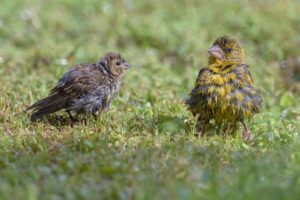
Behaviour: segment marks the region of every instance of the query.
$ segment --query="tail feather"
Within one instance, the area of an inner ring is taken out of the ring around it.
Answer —
[[[64,108],[66,108],[67,97],[59,94],[55,94],[39,101],[32,105],[28,108],[25,110],[29,110],[33,109],[37,111],[31,115],[31,121],[35,121],[40,118],[44,116],[55,112],[60,110]]]
[[[63,108],[59,107],[48,106],[46,107],[45,107],[41,109],[40,109],[32,114],[30,119],[31,121],[35,121],[40,118],[44,116],[55,112],[60,110],[61,109]]]
[[[38,112],[35,112],[31,115],[30,120],[32,122],[34,122],[35,121],[43,116],[43,114]]]
[[[45,106],[51,102],[53,102],[56,98],[57,100],[57,94],[56,94],[49,96],[33,104],[29,107],[26,109],[26,111],[40,107],[44,107]]]

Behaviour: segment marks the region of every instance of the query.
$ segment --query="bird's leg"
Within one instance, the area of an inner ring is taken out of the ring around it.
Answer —
[[[230,134],[234,134],[236,132],[237,128],[237,124],[234,122],[232,122],[229,127]]]
[[[205,132],[206,131],[205,122],[201,121],[202,122],[198,122],[195,134],[194,135],[198,137],[201,137]]]
[[[86,126],[87,126],[87,122],[86,118],[83,118],[83,125]]]
[[[65,112],[69,113],[68,114],[71,120],[74,122],[78,121],[75,117],[74,118],[69,110]]]
[[[198,122],[200,115],[198,112],[195,116],[195,121],[193,129],[194,135],[195,136],[201,136],[203,132],[202,127],[201,128],[199,127]],[[200,128],[200,130],[198,129]]]
[[[96,112],[93,112],[92,114],[94,118],[95,121],[97,121],[98,115],[97,116]]]
[[[234,134],[236,131],[237,127],[235,122],[227,122],[226,124],[226,121],[224,127],[222,131],[223,136],[226,136]]]
[[[230,128],[228,124],[229,123],[224,122],[224,125],[221,133],[223,137],[226,137],[228,134],[228,132]],[[218,128],[219,130],[219,125]]]
[[[65,111],[68,113],[69,117],[71,120],[71,127],[75,126],[73,125],[79,120],[77,119],[76,118],[72,116],[71,112],[69,110]]]
[[[203,135],[204,132],[205,134],[205,123],[207,123],[206,121],[200,120],[199,119],[200,115],[198,112],[195,117],[194,131],[192,132],[194,132],[194,136],[199,137]]]
[[[242,135],[243,139],[246,140],[250,140],[251,138],[251,132],[244,121],[241,121],[242,125],[243,125],[244,131]]]

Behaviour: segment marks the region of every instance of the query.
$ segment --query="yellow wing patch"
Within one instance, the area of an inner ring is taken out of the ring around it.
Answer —
[[[235,96],[235,97],[237,100],[242,102],[244,99],[244,95],[241,93],[237,93]]]

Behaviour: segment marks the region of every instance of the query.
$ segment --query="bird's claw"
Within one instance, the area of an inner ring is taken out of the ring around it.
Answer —
[[[250,140],[250,143],[253,139],[253,137],[250,130],[247,130],[243,132],[242,136],[244,141],[249,142]]]

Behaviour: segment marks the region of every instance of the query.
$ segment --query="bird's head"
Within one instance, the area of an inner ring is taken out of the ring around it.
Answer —
[[[104,73],[115,78],[121,78],[124,74],[127,69],[130,68],[130,64],[126,62],[126,60],[118,53],[113,52],[109,52],[98,61],[98,63],[103,70]]]
[[[213,64],[217,62],[232,64],[245,64],[245,57],[244,50],[240,43],[236,40],[227,36],[224,36],[217,38],[213,44],[213,46],[208,50],[209,56],[209,64]]]

